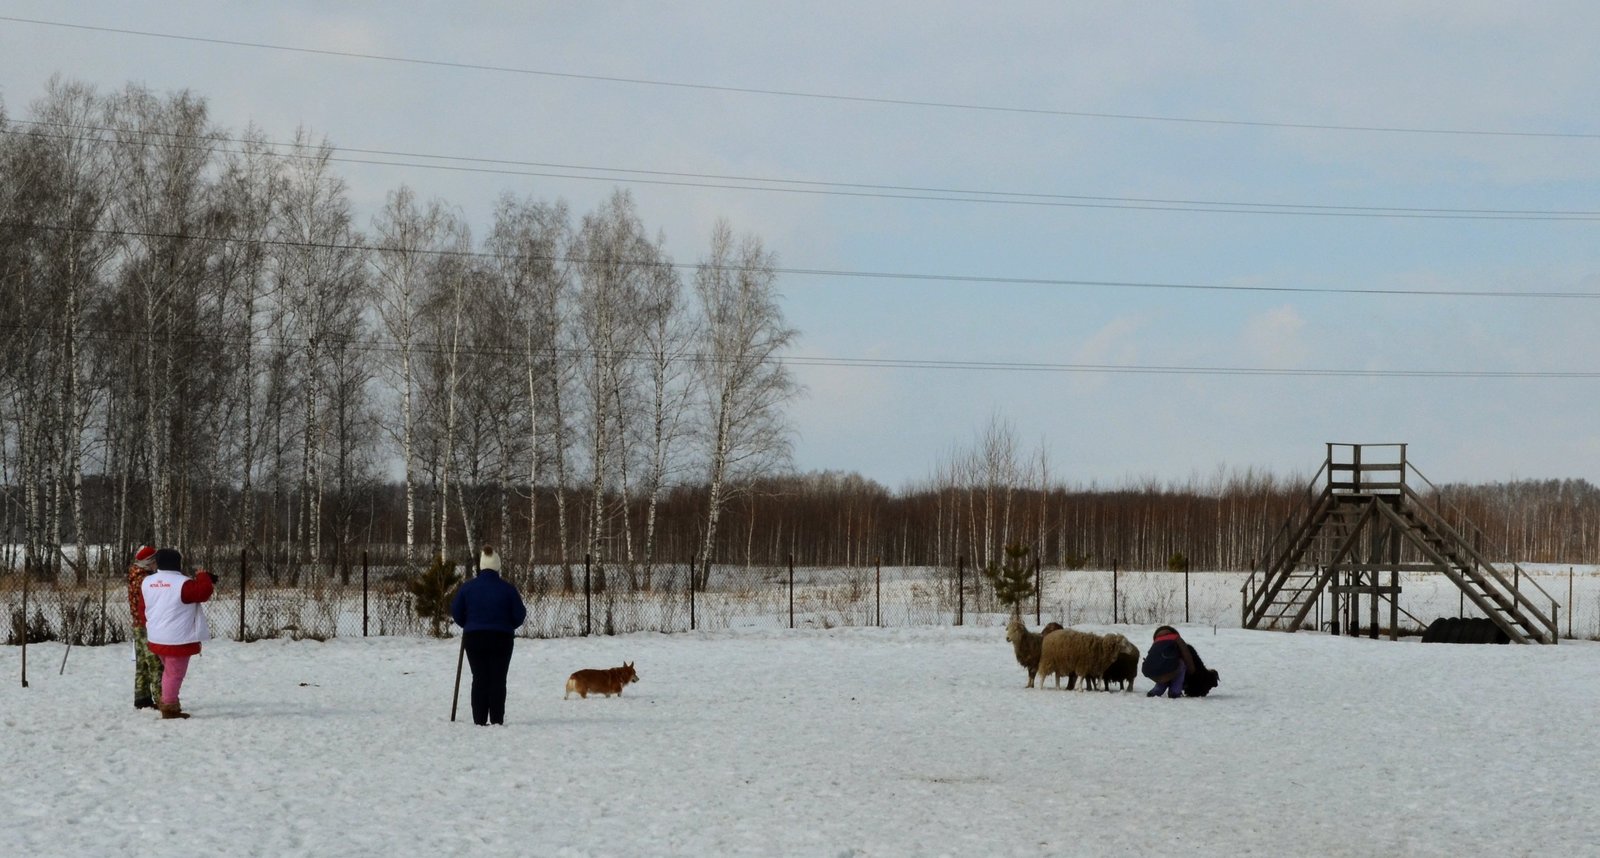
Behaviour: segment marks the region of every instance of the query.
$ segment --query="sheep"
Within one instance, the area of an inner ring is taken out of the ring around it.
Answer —
[[[1118,654],[1110,667],[1106,669],[1101,678],[1104,684],[1105,690],[1110,691],[1110,682],[1118,682],[1123,691],[1132,691],[1138,671],[1140,650],[1122,635],[1113,633],[1106,636],[1118,641]]]
[[[1099,678],[1113,665],[1120,650],[1118,641],[1110,637],[1064,628],[1043,637],[1038,672],[1040,687],[1044,687],[1044,679],[1054,674],[1059,689],[1061,676],[1068,677],[1068,690],[1074,689],[1078,677],[1085,677],[1085,689],[1089,678]]]
[[[1006,640],[1012,643],[1017,662],[1028,671],[1028,682],[1025,687],[1032,688],[1039,664],[1043,634],[1028,632],[1021,620],[1015,618],[1007,625]]]

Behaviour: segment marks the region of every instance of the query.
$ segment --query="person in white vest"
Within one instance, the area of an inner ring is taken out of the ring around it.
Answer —
[[[155,557],[156,571],[145,578],[142,587],[145,608],[148,648],[162,660],[161,700],[158,707],[163,719],[180,719],[191,717],[181,709],[179,694],[191,657],[200,653],[202,643],[211,637],[202,604],[212,598],[216,577],[203,569],[192,579],[182,572],[182,555],[177,549],[164,548],[157,551]]]

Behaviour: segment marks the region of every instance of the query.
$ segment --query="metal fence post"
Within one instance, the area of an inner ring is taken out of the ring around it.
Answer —
[[[362,568],[363,574],[362,581],[363,603],[363,637],[368,636],[369,620],[369,569],[368,550],[362,549]]]
[[[1184,590],[1185,608],[1184,621],[1186,624],[1190,622],[1190,561],[1186,556],[1184,559]]]
[[[964,624],[964,596],[965,592],[964,579],[964,574],[965,560],[964,556],[958,556],[958,604],[955,625],[959,626]]]
[[[690,630],[694,631],[696,627],[695,596],[695,559],[692,555],[689,562],[688,589],[690,616]]]
[[[1572,620],[1573,614],[1573,567],[1569,566],[1569,586],[1568,613],[1568,629],[1567,638],[1573,638]]]
[[[22,614],[23,620],[21,634],[21,685],[24,689],[29,687],[29,682],[27,676],[27,654],[28,644],[27,613],[29,605],[30,588],[30,581],[33,571],[31,548],[25,555],[22,594]]]
[[[789,608],[789,627],[791,630],[795,627],[794,606],[794,594],[795,590],[794,573],[794,563],[793,554],[788,554],[788,586]]]
[[[585,553],[584,593],[585,599],[584,636],[591,635],[592,621],[592,601],[591,578],[591,555]]]
[[[248,576],[248,549],[241,549],[240,577],[239,586],[239,628],[238,639],[241,643],[246,640],[246,595]]]
[[[881,598],[881,558],[875,558],[875,624],[880,627],[882,626]]]
[[[1035,574],[1035,593],[1036,625],[1042,624],[1042,577],[1040,561],[1037,555],[1033,559],[1034,570]]]

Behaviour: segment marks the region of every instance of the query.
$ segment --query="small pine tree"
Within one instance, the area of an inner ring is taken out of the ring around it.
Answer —
[[[429,622],[429,634],[435,637],[446,637],[445,622],[448,617],[449,605],[455,588],[460,582],[456,575],[454,564],[439,555],[427,570],[421,572],[407,582],[406,587],[412,598],[413,608],[417,616]]]
[[[1174,572],[1179,572],[1183,571],[1187,568],[1189,561],[1185,554],[1181,552],[1174,552],[1168,559],[1166,564],[1169,571]]]
[[[1033,572],[1028,559],[1030,549],[1027,545],[1016,544],[1005,547],[1006,558],[1001,565],[990,564],[982,573],[990,580],[996,600],[1010,607],[1013,617],[1020,617],[1023,603],[1035,594],[1035,584]]]

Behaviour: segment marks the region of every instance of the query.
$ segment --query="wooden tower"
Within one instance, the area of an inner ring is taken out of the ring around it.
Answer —
[[[1448,578],[1477,609],[1515,642],[1556,644],[1559,604],[1514,562],[1491,563],[1486,557],[1497,554],[1482,532],[1442,498],[1440,491],[1407,461],[1405,444],[1329,444],[1325,461],[1281,529],[1269,541],[1242,590],[1242,625],[1247,628],[1294,631],[1308,626],[1308,619],[1324,593],[1331,595],[1332,630],[1360,633],[1363,598],[1367,608],[1366,624],[1372,637],[1378,637],[1381,602],[1387,601],[1390,638],[1395,637],[1400,612],[1421,625],[1427,625],[1399,607],[1399,573],[1437,572]]]

